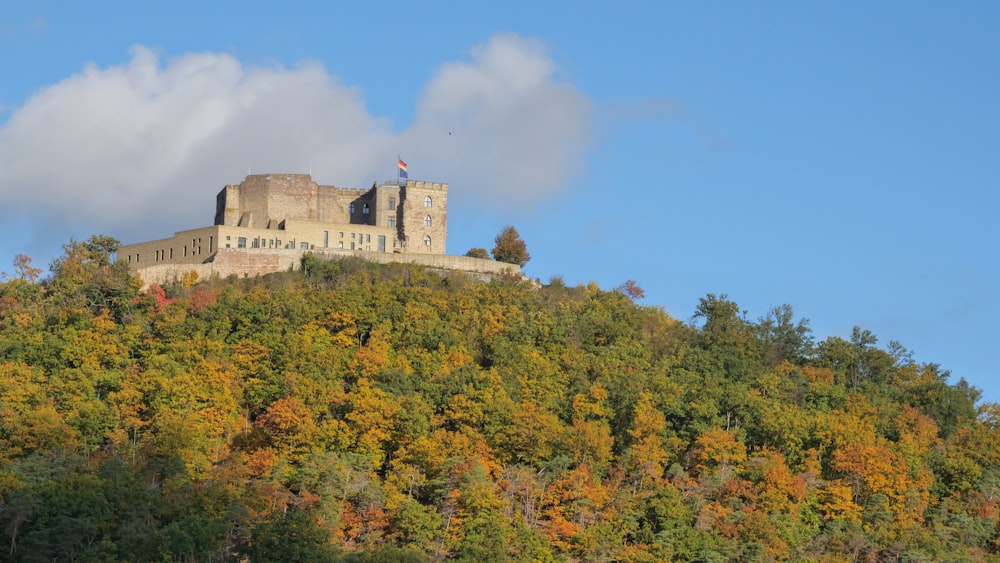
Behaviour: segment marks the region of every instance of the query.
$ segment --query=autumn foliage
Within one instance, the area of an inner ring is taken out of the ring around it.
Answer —
[[[16,276],[0,282],[0,557],[14,561],[710,561],[997,560],[1000,555],[1000,406],[977,404],[978,392],[933,364],[915,364],[896,342],[883,351],[867,330],[814,343],[806,321],[793,321],[784,306],[753,322],[724,296],[709,295],[698,304],[693,324],[680,323],[658,307],[637,305],[638,284],[607,291],[594,286],[540,285],[508,279],[483,282],[409,265],[311,261],[307,270],[244,280],[182,280],[145,290],[110,258],[117,242],[105,236],[72,243],[44,279],[20,256]]]

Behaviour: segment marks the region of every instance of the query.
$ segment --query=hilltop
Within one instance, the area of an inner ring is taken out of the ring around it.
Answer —
[[[9,560],[442,561],[998,560],[1000,441],[997,404],[977,405],[978,391],[933,364],[916,364],[908,350],[862,329],[816,342],[805,319],[796,319],[791,306],[778,306],[761,319],[748,319],[727,296],[706,295],[690,324],[673,318],[659,307],[636,304],[637,287],[568,286],[557,278],[539,286],[512,275],[481,283],[460,272],[435,273],[415,264],[377,264],[357,259],[304,261],[300,270],[247,279],[187,279],[143,291],[125,264],[112,262],[116,240],[95,237],[69,244],[48,278],[22,261],[14,278],[0,283],[0,532]]]

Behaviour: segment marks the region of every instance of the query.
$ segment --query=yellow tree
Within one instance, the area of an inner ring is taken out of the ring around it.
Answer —
[[[568,451],[572,460],[579,464],[586,464],[599,473],[603,473],[607,468],[611,460],[614,439],[611,433],[609,421],[612,411],[606,404],[608,396],[607,390],[599,383],[594,383],[586,394],[577,394],[573,401],[573,415],[572,424],[568,431],[564,446]]]
[[[395,416],[399,407],[394,397],[390,394],[374,386],[368,378],[363,377],[358,379],[354,388],[348,393],[347,400],[350,410],[344,418],[349,422],[354,433],[354,451],[366,457],[373,468],[381,466],[385,456],[385,451],[391,439]]]
[[[747,458],[746,446],[731,434],[720,428],[710,428],[697,437],[688,458],[689,464],[696,474],[702,475],[724,468],[732,467],[740,470]]]
[[[656,407],[652,393],[647,390],[640,393],[635,409],[632,425],[628,432],[631,439],[631,445],[625,455],[626,468],[637,487],[641,488],[643,482],[647,480],[655,480],[662,477],[666,465],[682,446],[682,441],[675,436],[667,435],[667,422],[663,413]]]

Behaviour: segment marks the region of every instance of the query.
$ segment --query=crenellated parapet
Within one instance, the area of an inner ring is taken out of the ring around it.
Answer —
[[[421,181],[417,180],[406,180],[406,187],[409,189],[421,189],[446,192],[448,189],[448,184],[446,183]]]

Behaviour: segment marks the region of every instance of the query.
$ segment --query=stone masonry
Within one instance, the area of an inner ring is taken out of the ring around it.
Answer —
[[[300,256],[309,251],[328,257],[354,255],[375,261],[417,262],[434,267],[464,270],[480,274],[521,271],[516,265],[446,255],[448,184],[411,180],[385,182],[364,190],[319,185],[307,174],[263,174],[247,176],[239,185],[227,185],[217,194],[214,226],[176,232],[171,238],[120,246],[118,255],[146,284],[168,282],[194,270],[203,279],[212,275],[259,275],[297,267]]]

